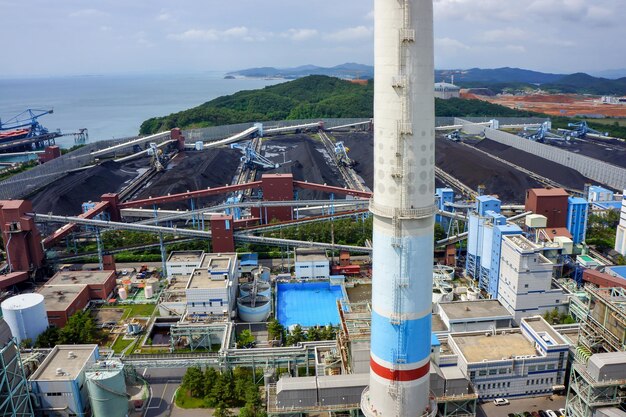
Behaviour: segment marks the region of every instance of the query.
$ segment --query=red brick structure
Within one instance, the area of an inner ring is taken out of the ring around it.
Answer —
[[[116,271],[116,267],[115,260],[113,255],[104,255],[103,258],[103,270],[106,271]]]
[[[547,228],[554,228],[567,227],[567,222],[568,200],[569,194],[563,189],[551,188],[549,189],[533,189],[527,190],[525,206],[525,210],[547,217]]]
[[[41,237],[33,219],[25,214],[33,211],[32,204],[30,201],[22,200],[7,200],[5,201],[0,201],[0,229],[2,233],[2,238],[8,255],[7,259],[10,265],[12,271],[28,271],[32,268],[38,268],[42,266],[44,258],[43,249],[41,245]]]
[[[212,238],[212,251],[215,253],[231,253],[235,252],[233,216],[227,215],[216,215],[211,217],[210,224]]]
[[[177,147],[179,151],[183,151],[185,148],[185,139],[180,128],[173,128],[175,129],[171,129],[170,134],[171,139],[177,141]]]
[[[261,188],[264,201],[292,201],[294,198],[294,186],[292,174],[263,174],[261,181]],[[287,206],[285,207],[278,207],[254,208],[252,212],[253,216],[263,219],[261,223],[270,223],[274,220],[283,221],[288,221],[293,219],[293,214],[292,207]]]
[[[53,145],[54,146],[49,146],[45,148],[43,153],[39,155],[38,159],[40,163],[45,163],[61,156],[61,150],[59,146]]]
[[[626,289],[626,280],[610,275],[606,273],[590,269],[586,269],[583,273],[583,280],[594,284],[601,288],[607,288],[620,287]]]

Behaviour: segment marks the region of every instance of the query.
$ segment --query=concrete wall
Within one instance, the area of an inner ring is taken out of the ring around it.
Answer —
[[[512,134],[488,128],[484,129],[487,138],[560,164],[576,170],[586,177],[611,187],[617,190],[623,190],[626,186],[626,169],[592,158],[583,155],[577,154],[552,146],[531,141]]]

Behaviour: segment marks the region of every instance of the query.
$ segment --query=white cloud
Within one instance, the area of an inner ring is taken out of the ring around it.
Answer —
[[[293,29],[293,28],[280,35],[295,41],[302,41],[310,39],[315,37],[318,35],[318,31],[315,29],[305,29],[307,28],[299,29]]]
[[[72,12],[67,15],[71,18],[81,18],[102,17],[107,16],[110,14],[109,13],[96,9],[88,8],[90,9],[83,9]]]
[[[342,29],[338,31],[329,34],[325,36],[326,39],[334,41],[343,42],[347,42],[354,41],[371,39],[373,35],[373,28],[364,26],[363,25],[354,27]]]
[[[444,49],[448,50],[452,49],[459,50],[469,50],[470,48],[469,46],[458,40],[446,37],[442,38],[436,38],[434,42],[436,49]]]
[[[370,20],[374,20],[375,14],[373,9],[366,14],[365,19]]]
[[[171,14],[164,11],[162,11],[156,16],[156,20],[159,21],[163,22],[172,20],[172,18],[173,18]]]
[[[482,33],[480,37],[482,41],[491,42],[504,42],[516,40],[521,40],[528,39],[529,35],[523,30],[518,28],[508,27],[504,29],[496,29],[487,31]]]
[[[166,38],[173,40],[181,41],[204,42],[211,42],[233,40],[242,40],[248,42],[259,42],[267,40],[273,34],[265,32],[255,32],[244,26],[239,26],[221,30],[211,28],[207,29],[191,29],[181,33],[173,34],[169,34]]]

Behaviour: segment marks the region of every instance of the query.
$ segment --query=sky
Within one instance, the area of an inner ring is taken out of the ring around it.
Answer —
[[[179,73],[232,70],[264,66],[285,67],[309,64],[330,66],[348,62],[373,64],[374,0],[175,0],[0,0],[0,77],[143,73]],[[626,47],[623,24],[626,19],[624,0],[435,0],[435,65],[439,69],[518,67],[554,73],[590,72],[626,68]]]

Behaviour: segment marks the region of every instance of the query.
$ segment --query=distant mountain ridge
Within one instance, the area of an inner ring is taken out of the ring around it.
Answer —
[[[548,91],[566,93],[577,93],[601,95],[626,95],[626,77],[614,79],[597,77],[582,73],[570,74],[555,74],[516,68],[505,67],[492,69],[473,68],[469,69],[447,69],[435,71],[435,81],[453,82],[463,87],[491,87],[498,86],[497,90],[507,87],[513,87],[526,86],[530,88],[540,87]],[[347,79],[373,79],[375,67],[356,63],[346,63],[332,67],[322,67],[314,65],[306,65],[290,68],[281,68],[267,67],[253,68],[230,72],[227,76],[233,76],[257,78],[275,78],[296,79],[311,75],[323,75]],[[612,74],[619,74],[619,70],[606,72]]]
[[[280,68],[268,67],[252,68],[230,72],[226,75],[235,76],[257,78],[278,78],[293,79],[300,78],[311,75],[325,75],[339,78],[354,79],[371,79],[374,75],[374,70],[373,66],[354,63],[347,63],[331,67],[322,67],[314,65],[306,65],[289,68]]]

